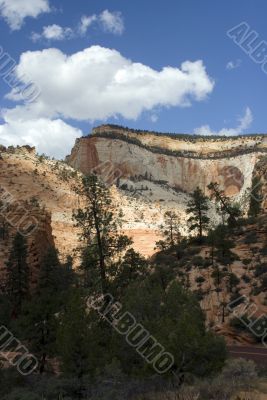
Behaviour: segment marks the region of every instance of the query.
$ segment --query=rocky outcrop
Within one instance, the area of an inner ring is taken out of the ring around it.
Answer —
[[[214,157],[219,157],[229,153],[233,155],[237,153],[267,150],[267,137],[264,135],[251,135],[227,137],[213,136],[205,136],[169,133],[171,134],[129,129],[115,125],[102,125],[92,130],[92,135],[103,137],[119,137],[127,139],[129,141],[138,141],[141,145],[156,149],[162,152],[165,150],[172,152],[179,152],[184,153],[184,156],[190,155],[197,158],[208,156],[209,158]]]
[[[255,166],[267,151],[267,135],[257,135],[234,137],[204,137],[185,135],[160,134],[155,132],[137,131],[112,125],[103,125],[93,129],[92,134],[77,140],[71,154],[66,160],[68,164],[86,174],[94,172],[100,175],[109,185],[113,182],[117,187],[119,202],[127,217],[123,228],[134,238],[136,249],[147,255],[153,254],[155,242],[160,239],[159,228],[163,221],[164,212],[168,210],[176,210],[180,215],[182,232],[186,234],[186,205],[189,199],[189,195],[198,186],[208,195],[207,185],[212,181],[218,182],[227,195],[232,197],[234,201],[239,201],[247,212],[252,182],[255,172]],[[212,221],[216,222],[216,214],[211,210]]]
[[[28,254],[27,261],[30,268],[30,282],[32,287],[36,286],[41,263],[44,256],[50,247],[54,245],[54,241],[52,233],[51,222],[51,216],[44,208],[40,208],[38,205],[34,205],[26,201],[20,201],[10,197],[9,195],[7,198],[7,192],[2,189],[0,199],[1,203],[0,212],[0,270],[1,282],[4,283],[6,275],[6,264],[8,261],[10,251],[12,247],[13,240],[17,232],[24,236],[26,240],[28,248]]]
[[[255,185],[254,195],[258,197],[261,204],[261,209],[263,210],[267,210],[267,156],[262,156],[256,164],[253,173],[253,185]]]
[[[51,219],[51,232],[53,240],[63,262],[68,255],[75,255],[75,250],[79,245],[78,231],[72,217],[73,211],[82,205],[82,199],[75,193],[75,187],[80,180],[81,176],[77,169],[85,173],[94,171],[101,174],[108,184],[117,184],[111,186],[112,196],[117,210],[123,212],[123,230],[134,239],[134,248],[146,256],[151,256],[155,250],[155,242],[160,239],[160,227],[163,221],[164,212],[175,209],[180,215],[182,233],[186,233],[186,205],[189,199],[189,194],[197,185],[206,191],[206,186],[211,180],[218,181],[225,189],[227,194],[232,195],[237,199],[242,199],[251,187],[252,179],[258,173],[266,181],[264,169],[259,163],[260,157],[264,156],[265,137],[256,137],[219,140],[202,138],[197,140],[191,137],[174,139],[167,136],[169,143],[179,142],[181,146],[215,146],[212,154],[219,152],[222,142],[228,152],[232,141],[234,148],[240,140],[246,146],[254,146],[254,151],[241,154],[214,158],[208,156],[195,147],[193,157],[166,153],[164,138],[159,135],[147,133],[142,134],[126,131],[126,135],[132,134],[130,142],[127,138],[101,137],[97,129],[94,134],[77,140],[68,160],[68,164],[37,155],[34,148],[27,146],[19,148],[0,148],[0,184],[16,201],[29,202],[37,199],[42,210],[43,206]],[[152,140],[161,141],[162,148],[157,148],[139,143],[142,136],[144,140]],[[267,192],[266,184],[262,191]],[[212,219],[216,218],[214,212]]]
[[[143,179],[155,182],[165,182],[172,188],[189,193],[198,186],[207,193],[207,185],[212,181],[219,182],[229,196],[243,194],[251,185],[253,168],[258,159],[267,149],[267,138],[263,136],[239,137],[231,139],[226,138],[212,139],[189,136],[181,137],[167,136],[145,132],[136,132],[106,125],[94,129],[92,135],[77,140],[71,154],[67,159],[68,164],[87,174],[104,163],[109,162],[111,174],[112,169],[123,178],[132,179]]]
[[[21,202],[25,202],[31,204],[39,203],[41,209],[45,208],[45,212],[49,214],[49,221],[52,238],[60,253],[63,262],[67,255],[73,255],[74,250],[78,244],[77,230],[72,219],[72,210],[78,207],[78,198],[73,188],[78,178],[78,173],[64,163],[53,160],[49,160],[42,156],[37,156],[32,149],[25,147],[15,149],[11,149],[1,152],[2,158],[0,161],[0,188],[9,198],[9,203],[17,205]],[[34,218],[34,211],[29,213],[29,217]]]

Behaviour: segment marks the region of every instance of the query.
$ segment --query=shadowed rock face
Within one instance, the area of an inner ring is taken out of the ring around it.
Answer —
[[[221,140],[198,138],[193,137],[184,139],[149,133],[138,133],[120,128],[112,128],[112,133],[110,126],[103,126],[94,129],[91,136],[77,140],[71,154],[67,159],[70,165],[87,174],[97,169],[101,172],[101,165],[110,162],[110,175],[114,169],[121,177],[131,179],[143,177],[148,180],[165,182],[171,187],[189,193],[198,186],[207,193],[207,185],[212,181],[217,181],[229,196],[237,195],[251,185],[252,173],[259,156],[267,150],[266,138],[262,136],[243,137],[232,139],[225,138]]]
[[[99,160],[98,153],[96,147],[97,138],[93,138],[89,141],[85,138],[77,139],[74,147],[71,154],[68,158],[69,164],[73,166],[75,169],[79,169],[81,172],[86,173],[88,172],[88,168],[91,169],[99,164]]]
[[[24,236],[26,240],[28,248],[28,254],[27,261],[30,268],[30,285],[33,289],[37,283],[39,274],[40,266],[44,256],[50,247],[54,245],[54,239],[52,234],[51,221],[51,216],[45,209],[32,205],[26,201],[20,201],[14,198],[13,198],[4,213],[5,206],[2,204],[0,215],[1,241],[0,256],[0,275],[1,279],[0,292],[6,277],[6,264],[8,260],[13,241],[16,234],[18,232]],[[7,195],[0,190],[0,201]],[[7,229],[6,233],[3,236],[3,229],[4,225]]]

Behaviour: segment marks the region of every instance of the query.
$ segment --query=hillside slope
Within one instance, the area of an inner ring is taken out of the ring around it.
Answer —
[[[256,219],[245,221],[243,225],[235,229],[228,238],[233,245],[231,260],[224,259],[210,244],[199,244],[193,241],[189,242],[186,247],[175,246],[171,249],[156,253],[151,260],[153,265],[157,266],[164,279],[174,279],[179,281],[186,287],[195,292],[199,299],[202,308],[205,312],[207,319],[207,324],[219,334],[224,335],[230,344],[254,344],[258,339],[241,323],[231,323],[236,318],[233,311],[238,304],[234,302],[241,297],[245,296],[241,307],[245,307],[246,301],[250,306],[248,313],[254,320],[267,314],[267,209],[263,214]],[[232,308],[227,306],[233,302]],[[241,315],[245,313],[243,308]],[[261,343],[261,337],[257,341]]]
[[[189,164],[193,162],[203,162],[203,170],[195,172],[200,173],[209,168],[210,163],[217,163],[214,171],[230,162],[235,164],[238,171],[249,171],[249,179],[242,181],[239,175],[235,175],[235,184],[244,182],[240,189],[233,195],[232,199],[241,199],[246,196],[253,183],[257,182],[258,187],[257,194],[261,202],[261,216],[254,221],[250,220],[234,232],[230,238],[234,245],[233,252],[235,256],[231,263],[222,263],[218,259],[215,264],[210,262],[212,250],[209,245],[189,245],[187,250],[178,254],[176,249],[156,254],[152,259],[152,263],[173,271],[177,279],[181,279],[186,285],[196,292],[207,315],[208,323],[221,333],[227,336],[231,343],[248,343],[254,340],[246,333],[237,333],[229,324],[231,316],[224,307],[238,294],[244,295],[258,307],[257,314],[267,313],[267,252],[267,157],[260,152],[240,155],[230,159],[206,160],[202,159],[186,160]],[[75,255],[75,250],[79,245],[79,233],[72,218],[73,210],[83,205],[83,199],[76,194],[75,188],[81,179],[81,173],[65,163],[37,155],[34,149],[27,146],[19,148],[0,148],[0,201],[4,201],[8,195],[9,215],[13,224],[13,236],[16,230],[16,221],[24,217],[26,225],[31,226],[31,221],[37,221],[37,228],[28,238],[29,250],[29,261],[32,272],[32,284],[35,279],[34,272],[49,245],[54,243],[63,262],[68,255]],[[155,242],[161,238],[160,229],[165,211],[174,210],[180,214],[182,235],[186,233],[186,205],[190,197],[186,191],[171,186],[170,181],[153,179],[142,169],[142,174],[121,176],[116,179],[111,187],[112,197],[118,212],[122,211],[124,216],[122,230],[134,239],[134,248],[149,257],[154,253]],[[11,244],[12,237],[1,239],[0,256],[0,270],[3,275]],[[100,138],[102,145],[97,149],[103,157],[107,157],[107,153],[101,153],[103,147],[110,150],[113,158],[117,141]],[[87,146],[79,145],[73,150],[74,160],[79,161],[78,155],[99,138],[83,138]],[[142,150],[124,142],[137,165],[143,155]],[[220,284],[216,283],[216,272],[219,268],[223,274]],[[235,274],[234,287],[229,287],[229,274]],[[215,222],[215,208],[211,204],[210,215]],[[87,155],[91,157],[93,153],[91,148]],[[0,213],[0,223],[4,216],[4,213]],[[194,180],[194,174],[187,179]],[[96,149],[100,143],[95,142]],[[214,180],[219,177],[215,173]],[[104,166],[107,159],[103,158]],[[78,261],[76,254],[76,266]]]
[[[73,210],[81,206],[82,200],[75,192],[75,186],[80,182],[81,174],[71,167],[62,162],[45,158],[37,155],[34,149],[26,146],[19,148],[0,149],[0,187],[2,192],[10,197],[9,202],[15,205],[19,202],[37,202],[45,211],[51,221],[51,235],[63,261],[69,255],[74,255],[74,251],[79,245],[78,231],[72,218]],[[184,194],[169,190],[168,193],[161,185],[150,182],[151,190],[145,191],[137,189],[135,193],[120,190],[115,187],[111,188],[114,201],[118,210],[122,210],[124,217],[123,230],[134,238],[134,247],[145,255],[153,255],[155,243],[160,237],[158,230],[163,220],[163,215],[166,209],[176,207],[181,210],[186,198]],[[2,263],[6,262],[4,257]]]

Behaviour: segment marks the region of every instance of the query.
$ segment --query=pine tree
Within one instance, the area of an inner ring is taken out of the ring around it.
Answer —
[[[39,276],[37,290],[38,292],[47,291],[53,292],[58,290],[58,286],[60,283],[60,263],[58,257],[58,253],[55,247],[50,247],[44,257],[41,263]]]
[[[242,213],[240,209],[240,206],[236,203],[232,204],[230,198],[226,196],[224,191],[220,189],[219,184],[216,182],[212,182],[207,186],[211,193],[209,197],[213,200],[214,199],[217,206],[217,208],[222,217],[222,222],[224,226],[225,224],[226,220],[230,228],[236,226],[238,218],[240,217]]]
[[[132,282],[142,281],[146,277],[148,273],[148,264],[145,258],[134,250],[135,249],[130,248],[126,252],[122,260],[117,267],[115,265],[116,273],[114,277],[112,284],[113,290],[116,297],[120,297],[121,295],[127,288]]]
[[[108,284],[109,278],[107,269],[132,242],[127,236],[119,234],[119,221],[115,214],[115,208],[112,202],[109,190],[94,174],[83,178],[82,183],[82,187],[77,189],[78,194],[85,197],[86,201],[86,205],[83,209],[79,209],[74,213],[74,217],[77,223],[77,226],[81,228],[82,232],[81,237],[83,241],[83,254],[89,255],[90,261],[86,260],[82,263],[82,267],[90,268],[90,264],[96,270],[97,270],[102,293],[108,292]]]
[[[262,184],[259,177],[254,177],[252,181],[252,188],[250,194],[250,203],[248,215],[251,217],[255,217],[258,216],[261,210],[261,205],[263,198],[262,193],[261,195],[262,188]]]
[[[164,222],[161,228],[162,235],[164,236],[164,239],[156,243],[157,247],[161,249],[166,249],[178,244],[179,244],[180,240],[181,240],[180,225],[180,219],[177,213],[176,213],[172,211],[167,211],[164,215]]]
[[[60,274],[61,276],[61,285],[62,287],[65,291],[69,289],[76,281],[76,277],[75,273],[73,269],[73,260],[72,256],[68,255],[66,259],[66,262],[62,265]]]
[[[222,225],[218,225],[215,230],[209,233],[209,237],[208,239],[210,243],[213,247],[215,249],[214,254],[217,260],[225,265],[231,264],[234,259],[234,253],[230,249],[234,248],[234,244],[233,240],[229,237],[229,230],[227,226]]]
[[[39,369],[40,375],[46,371],[49,358],[55,355],[56,345],[57,315],[63,308],[67,294],[68,287],[64,287],[65,284],[61,273],[63,271],[59,261],[57,252],[55,248],[51,246],[40,265],[40,271],[38,284],[36,289],[32,296],[32,300],[24,305],[23,314],[19,323],[20,332],[19,337],[29,343],[29,348],[37,358],[39,362]]]
[[[225,343],[208,331],[205,326],[205,317],[195,296],[187,290],[183,289],[176,280],[169,280],[168,284],[162,285],[162,276],[157,273],[153,273],[141,282],[133,282],[128,288],[122,300],[123,309],[135,316],[142,328],[142,324],[156,340],[164,347],[166,352],[170,352],[174,358],[174,363],[171,368],[166,374],[173,372],[182,380],[186,373],[192,373],[199,376],[219,370],[222,366],[226,355]],[[148,347],[152,348],[155,343],[148,338],[136,353],[135,348],[129,348],[129,344],[118,335],[114,335],[113,339],[114,353],[119,360],[123,370],[127,374],[137,374],[141,376],[154,375],[155,371],[151,368],[151,364],[145,362],[140,356],[140,349]],[[137,330],[134,334],[138,337]]]
[[[187,203],[187,213],[192,214],[188,219],[189,230],[191,231],[198,230],[198,236],[201,240],[203,236],[203,231],[207,230],[209,225],[210,219],[207,215],[209,209],[208,202],[208,197],[204,195],[204,194],[198,186],[191,196],[191,200]]]
[[[0,239],[5,240],[8,238],[9,234],[9,225],[6,218],[5,219],[6,204],[2,201],[0,199]]]
[[[29,267],[27,261],[27,243],[25,237],[18,233],[17,233],[13,241],[12,247],[7,264],[7,278],[6,289],[11,302],[13,306],[13,311],[15,315],[20,314],[22,305],[25,300],[29,297]]]
[[[74,289],[71,293],[65,307],[65,311],[61,316],[57,336],[57,345],[61,359],[63,372],[72,376],[74,376],[80,379],[89,372],[90,366],[90,355],[88,317],[86,313],[86,307],[85,303],[78,289]]]

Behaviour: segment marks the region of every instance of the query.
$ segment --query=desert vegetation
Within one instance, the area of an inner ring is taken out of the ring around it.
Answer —
[[[1,293],[1,322],[36,357],[37,367],[30,376],[21,376],[15,367],[5,361],[6,354],[15,353],[18,358],[21,350],[10,342],[2,353],[2,366],[0,370],[0,381],[5,382],[0,388],[1,398],[7,400],[40,399],[144,399],[228,399],[238,397],[242,391],[253,394],[259,375],[253,362],[229,359],[223,337],[216,335],[207,323],[201,302],[207,293],[207,283],[211,281],[219,300],[221,323],[228,317],[226,310],[227,302],[240,298],[241,279],[230,268],[238,258],[231,236],[244,231],[249,223],[242,215],[237,204],[233,204],[214,182],[209,185],[210,197],[217,202],[217,210],[221,217],[221,225],[211,227],[208,213],[208,198],[198,187],[191,195],[187,211],[190,236],[181,237],[179,215],[173,212],[166,212],[162,228],[163,240],[157,244],[159,250],[151,260],[147,260],[133,249],[131,239],[121,232],[121,216],[116,212],[109,189],[94,174],[77,180],[76,193],[86,199],[85,206],[73,211],[73,218],[80,232],[80,244],[76,254],[79,265],[78,269],[73,270],[73,259],[60,260],[56,248],[51,245],[40,263],[37,282],[33,287],[30,283],[31,272],[27,257],[28,249],[27,239],[18,233],[13,237]],[[266,262],[261,258],[252,275],[248,270],[241,281],[255,282],[254,290],[266,291]],[[158,347],[174,361],[164,373],[159,372],[154,356],[154,347]],[[139,328],[139,335],[146,335],[142,350],[125,339],[134,321]],[[237,332],[246,331],[238,319],[231,319],[230,324]],[[10,233],[3,214],[2,219],[1,240]],[[255,223],[261,207],[251,206]],[[247,270],[252,260],[247,258],[242,261]],[[245,236],[246,243],[253,243],[248,232]],[[208,249],[208,255],[203,256],[203,248]],[[222,291],[227,293],[227,297],[221,296]],[[116,301],[109,304],[110,297]],[[90,306],[99,302],[100,306]],[[193,283],[190,276],[194,273]]]

